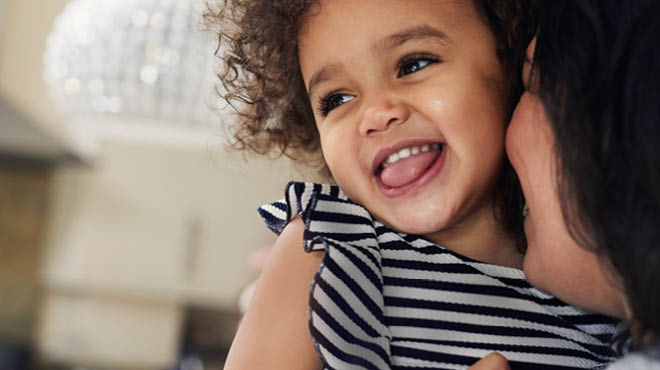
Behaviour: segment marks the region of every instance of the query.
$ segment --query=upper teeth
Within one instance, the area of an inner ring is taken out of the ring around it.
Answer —
[[[427,144],[419,146],[413,146],[402,149],[397,152],[392,154],[386,158],[382,164],[383,168],[387,167],[389,165],[398,161],[398,160],[410,157],[412,155],[416,155],[420,153],[427,152],[430,150],[439,150],[441,143],[434,143],[432,144]]]

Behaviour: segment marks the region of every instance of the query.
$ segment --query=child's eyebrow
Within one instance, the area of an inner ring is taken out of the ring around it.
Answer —
[[[400,46],[409,41],[417,41],[429,39],[435,39],[444,44],[453,43],[453,40],[440,30],[431,26],[425,24],[412,27],[387,36],[375,43],[373,47],[374,50],[381,50]]]
[[[316,85],[320,84],[320,83],[330,79],[334,75],[338,73],[343,69],[342,65],[337,63],[325,65],[322,69],[317,72],[313,74],[310,80],[308,90],[308,96],[312,96],[313,91]]]

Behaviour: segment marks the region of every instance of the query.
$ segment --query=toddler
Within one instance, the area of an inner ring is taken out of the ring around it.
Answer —
[[[228,40],[221,77],[230,102],[240,100],[235,135],[238,146],[266,154],[275,148],[292,157],[322,163],[322,169],[337,185],[289,183],[283,200],[259,209],[266,223],[280,235],[231,350],[226,368],[327,369],[446,369],[465,368],[494,350],[505,355],[513,368],[595,368],[616,356],[609,344],[615,329],[612,319],[580,311],[530,287],[520,269],[524,244],[522,233],[522,197],[504,154],[504,131],[520,89],[519,72],[526,45],[534,32],[532,3],[525,0],[326,0],[314,1],[226,0],[220,10],[208,15],[222,26],[221,41]]]

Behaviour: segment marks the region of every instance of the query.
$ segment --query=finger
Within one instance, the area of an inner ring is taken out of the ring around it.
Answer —
[[[469,368],[471,370],[510,370],[510,368],[506,359],[506,358],[498,353],[492,353],[482,359]]]

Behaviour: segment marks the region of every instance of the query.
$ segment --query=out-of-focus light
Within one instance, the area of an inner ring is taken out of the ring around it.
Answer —
[[[154,84],[158,78],[158,70],[155,65],[148,64],[150,65],[143,66],[140,71],[140,76],[143,83],[150,85]]]
[[[64,81],[63,88],[64,86],[64,92],[69,96],[76,96],[80,94],[81,88],[81,84],[79,80],[75,78],[69,78]]]

